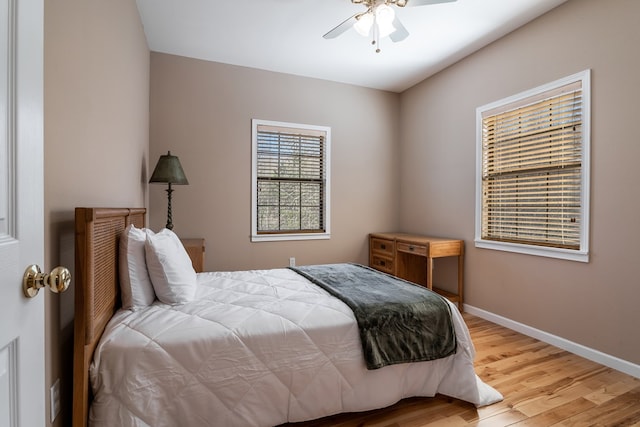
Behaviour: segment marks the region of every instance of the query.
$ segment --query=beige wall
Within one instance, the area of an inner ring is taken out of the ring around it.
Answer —
[[[367,233],[397,228],[397,157],[399,95],[370,89],[157,53],[151,53],[151,86],[150,169],[160,156],[169,150],[179,158],[191,185],[173,187],[173,230],[182,237],[204,237],[206,241],[206,270],[230,270],[281,267],[288,265],[289,257],[295,257],[298,264],[349,261],[368,263]],[[331,240],[250,243],[251,161],[251,118],[329,126],[332,130],[331,181]],[[156,230],[166,223],[166,186],[150,185],[150,226]]]
[[[640,181],[640,170],[635,163],[640,159],[640,137],[636,127],[640,89],[638,82],[640,33],[638,29],[640,2],[633,0],[572,0],[402,94],[401,183],[400,221],[403,229],[463,238],[467,242],[466,271],[466,303],[634,363],[640,363],[640,342],[637,331],[640,296],[638,269],[640,226],[637,215],[640,208],[637,186]],[[474,248],[475,152],[475,108],[482,105],[580,71],[592,69],[591,258],[588,264]]]
[[[74,207],[79,206],[145,206],[147,200],[146,185],[148,160],[149,50],[134,0],[91,1],[81,0],[45,1],[45,187],[45,270],[60,264],[73,268]],[[64,295],[46,294],[46,401],[49,406],[48,389],[56,378],[61,378],[63,411],[56,420],[55,425],[70,425],[73,300],[73,281],[72,286]]]

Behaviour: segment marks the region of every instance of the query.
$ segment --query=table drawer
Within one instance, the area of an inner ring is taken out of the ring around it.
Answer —
[[[392,259],[374,254],[371,257],[371,267],[376,269],[390,274],[394,274],[394,264]]]
[[[372,237],[370,243],[371,247],[371,251],[381,254],[387,255],[392,258],[394,253],[394,240],[389,240],[377,238]]]
[[[405,243],[401,242],[397,242],[397,249],[398,251],[417,255],[427,257],[427,246]]]
[[[430,250],[430,255],[434,258],[440,257],[455,256],[460,256],[463,252],[463,241],[457,241],[432,242],[429,246]]]

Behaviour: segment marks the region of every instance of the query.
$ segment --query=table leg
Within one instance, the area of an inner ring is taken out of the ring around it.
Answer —
[[[427,257],[427,264],[426,262],[427,273],[426,284],[428,289],[432,290],[433,286],[433,281],[432,283],[433,277],[432,278],[433,262],[433,258],[429,257]]]
[[[463,254],[462,251],[458,258],[458,307],[460,312],[464,311],[463,310],[463,296],[464,266],[464,261]]]

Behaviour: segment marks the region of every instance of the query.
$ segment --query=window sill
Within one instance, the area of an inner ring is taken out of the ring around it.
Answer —
[[[575,261],[587,263],[589,262],[589,253],[586,251],[581,251],[557,248],[544,247],[512,243],[481,240],[475,239],[475,248],[489,249],[523,254]]]
[[[330,239],[331,236],[330,233],[302,233],[298,234],[269,234],[251,235],[251,242],[279,241],[288,241],[309,240],[313,240]]]

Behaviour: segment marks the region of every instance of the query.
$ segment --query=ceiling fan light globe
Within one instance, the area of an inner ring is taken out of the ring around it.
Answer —
[[[375,10],[375,23],[377,27],[379,37],[385,37],[393,33],[396,29],[393,24],[395,17],[395,13],[393,9],[389,6],[385,4],[380,4]]]
[[[360,16],[357,22],[353,25],[354,29],[361,35],[367,37],[370,33],[373,24],[374,18],[371,13],[367,13]]]
[[[396,29],[393,25],[392,23],[386,23],[378,22],[378,26],[379,36],[381,37],[385,37],[396,31]]]
[[[383,25],[391,24],[395,18],[395,13],[393,9],[389,6],[385,4],[382,4],[375,9],[376,21],[378,24]]]

